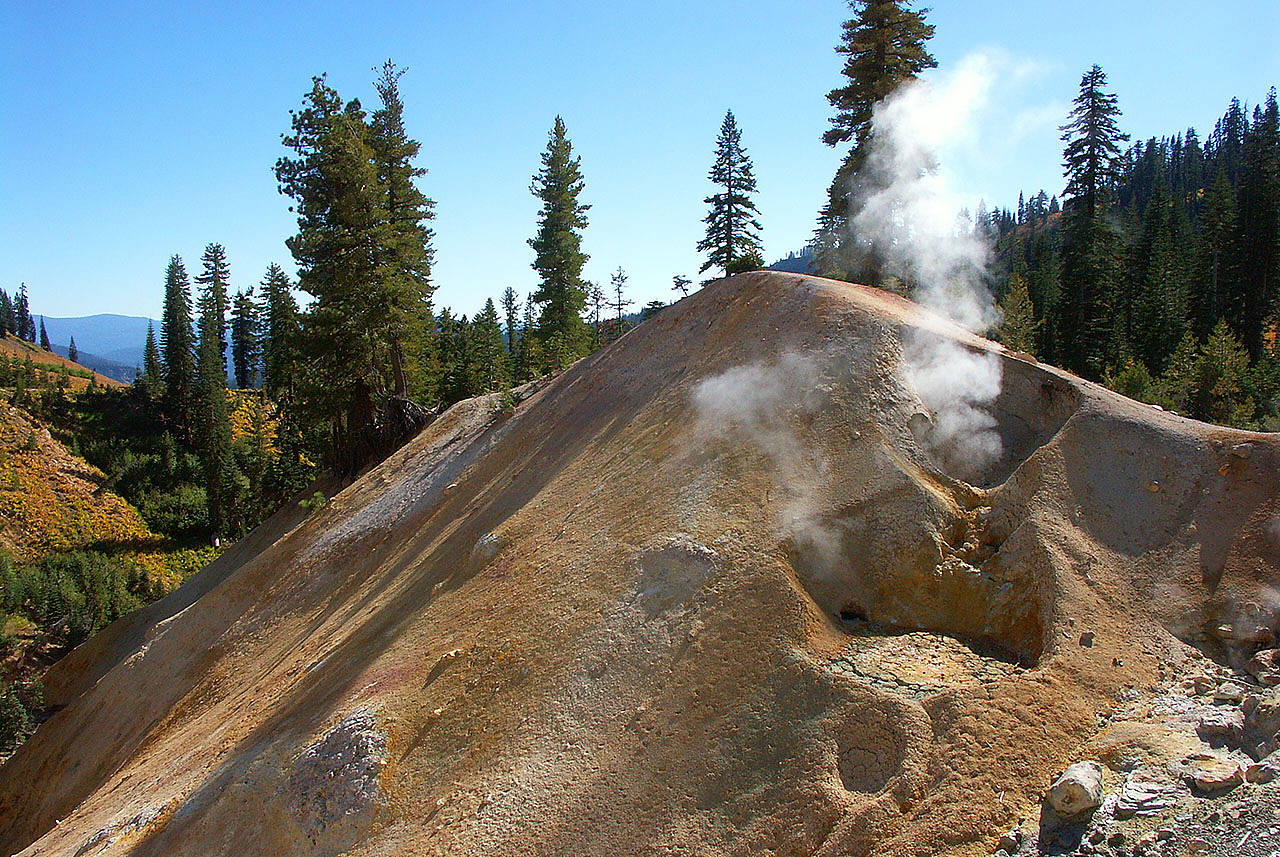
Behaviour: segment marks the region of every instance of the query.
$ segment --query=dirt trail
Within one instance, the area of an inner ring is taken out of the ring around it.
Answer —
[[[761,272],[715,282],[533,392],[509,415],[484,398],[461,403],[308,520],[277,519],[176,596],[95,639],[53,670],[61,708],[0,772],[0,850],[35,855],[205,855],[990,854],[1000,831],[1036,814],[1048,778],[1095,747],[1100,723],[1206,653],[1237,666],[1275,634],[1280,445],[1275,438],[1205,426],[1137,404],[1060,371],[1008,354],[889,294],[821,279]],[[997,356],[1003,387],[989,408],[1001,453],[978,466],[939,448],[927,430],[936,418],[904,377],[901,346],[905,335],[937,337]],[[1152,729],[1126,732],[1123,756],[1169,739]]]

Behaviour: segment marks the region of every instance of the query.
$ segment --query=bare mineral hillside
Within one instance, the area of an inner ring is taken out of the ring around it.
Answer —
[[[1280,441],[1164,414],[974,337],[888,293],[804,276],[756,273],[716,282],[526,396],[511,414],[485,399],[462,402],[311,517],[279,515],[170,597],[113,625],[53,668],[45,681],[56,712],[0,771],[0,849],[34,855],[680,855],[991,854],[1006,830],[1005,849],[1130,853],[1139,837],[1178,820],[1169,842],[1205,827],[1204,847],[1225,854],[1235,800],[1265,809],[1270,787],[1196,778],[1217,763],[1237,774],[1265,751],[1280,708],[1254,653],[1274,647],[1280,555]],[[1059,820],[1041,802],[1049,782],[1072,761],[1101,761],[1104,805],[1083,820]]]

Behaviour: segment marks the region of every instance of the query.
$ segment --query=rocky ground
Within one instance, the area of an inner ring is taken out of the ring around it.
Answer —
[[[1248,857],[1280,857],[1280,718],[1280,671],[1275,670],[1277,650],[1264,650],[1251,659],[1246,670],[1232,670],[1207,660],[1192,660],[1149,694],[1135,692],[1102,721],[1100,735],[1146,728],[1168,732],[1165,759],[1122,754],[1112,755],[1108,765],[1088,761],[1065,772],[1051,787],[1038,818],[1028,818],[1000,838],[994,857],[1021,855],[1097,855],[1101,857],[1201,857],[1205,855],[1244,855]],[[1068,816],[1058,812],[1062,790],[1073,785],[1085,808]]]

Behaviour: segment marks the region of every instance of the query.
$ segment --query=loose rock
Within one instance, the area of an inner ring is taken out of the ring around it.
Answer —
[[[1240,703],[1246,690],[1240,685],[1234,682],[1226,682],[1219,686],[1214,694],[1214,702],[1220,704],[1229,704],[1234,705]]]
[[[1280,760],[1268,759],[1250,764],[1245,771],[1245,781],[1254,784],[1265,784],[1274,781],[1280,772]]]
[[[1051,786],[1046,798],[1051,807],[1062,816],[1073,816],[1098,807],[1102,800],[1102,765],[1095,761],[1085,761],[1073,764],[1064,771]]]
[[[1131,778],[1124,785],[1118,797],[1116,807],[1116,815],[1121,818],[1136,815],[1154,815],[1177,803],[1180,788],[1175,784],[1153,782]]]
[[[1280,683],[1280,649],[1268,649],[1257,652],[1247,665],[1247,670],[1264,685],[1271,686]]]
[[[1219,707],[1207,711],[1201,716],[1198,727],[1198,731],[1202,736],[1238,739],[1243,735],[1245,720],[1243,712],[1239,708],[1229,707]]]
[[[1205,792],[1227,791],[1238,786],[1243,782],[1244,772],[1239,764],[1206,753],[1192,756],[1187,759],[1185,765],[1186,777],[1195,787]]]

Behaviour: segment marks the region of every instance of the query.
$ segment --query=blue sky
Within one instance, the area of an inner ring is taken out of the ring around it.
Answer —
[[[669,299],[672,274],[695,275],[715,136],[726,107],[734,110],[755,165],[766,256],[770,261],[805,244],[840,154],[818,141],[830,115],[824,94],[839,82],[840,58],[832,51],[849,8],[836,0],[651,0],[645,3],[557,2],[182,3],[42,2],[11,0],[0,13],[0,288],[28,284],[35,312],[56,316],[110,312],[157,316],[167,257],[178,252],[193,270],[206,242],[225,244],[237,288],[256,283],[271,260],[293,269],[284,241],[294,224],[271,172],[291,110],[322,71],[341,94],[373,106],[372,68],[388,57],[410,70],[402,82],[408,130],[422,145],[423,189],[438,202],[436,302],[470,314],[510,284],[523,294],[535,285],[527,241],[535,229],[537,205],[528,188],[555,114],[563,115],[586,177],[588,277],[605,282],[622,265],[636,300]],[[931,46],[943,74],[974,51],[991,52],[1006,69],[967,139],[942,154],[960,191],[995,204],[1013,204],[1020,189],[1061,190],[1058,126],[1086,66],[1098,61],[1119,97],[1124,128],[1137,139],[1195,125],[1204,135],[1233,95],[1254,104],[1280,79],[1280,3],[1267,0],[1197,2],[938,0],[928,18],[938,29]]]

